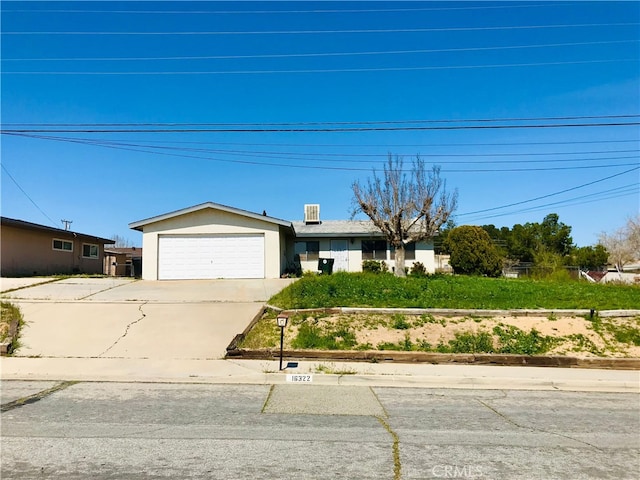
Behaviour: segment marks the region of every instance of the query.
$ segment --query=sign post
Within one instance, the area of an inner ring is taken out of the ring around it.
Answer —
[[[279,313],[276,319],[277,325],[281,328],[280,343],[280,349],[279,370],[282,371],[283,369],[283,347],[284,333],[284,329],[287,325],[288,319],[288,314],[284,313]]]

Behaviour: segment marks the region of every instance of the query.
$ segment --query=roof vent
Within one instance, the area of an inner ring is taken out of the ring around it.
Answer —
[[[305,204],[304,207],[305,213],[304,220],[306,224],[315,223],[320,223],[320,204]]]

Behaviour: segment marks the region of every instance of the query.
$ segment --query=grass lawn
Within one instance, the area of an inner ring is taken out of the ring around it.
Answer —
[[[436,275],[420,278],[399,278],[389,274],[351,273],[339,273],[327,276],[313,276],[303,277],[270,299],[269,304],[286,309],[345,307],[433,308],[498,309],[594,309],[599,310],[622,309],[640,309],[640,285],[596,284],[579,281],[556,281],[475,277],[446,275]]]

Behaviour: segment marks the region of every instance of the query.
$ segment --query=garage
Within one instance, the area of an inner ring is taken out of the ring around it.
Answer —
[[[158,237],[158,279],[163,280],[187,279],[250,278],[265,278],[265,258],[264,235],[255,235],[162,235]]]
[[[142,280],[223,279],[246,279],[279,278],[287,267],[286,245],[296,236],[291,222],[268,216],[265,211],[261,214],[208,202],[131,223],[129,227],[142,233],[143,254],[142,261]]]

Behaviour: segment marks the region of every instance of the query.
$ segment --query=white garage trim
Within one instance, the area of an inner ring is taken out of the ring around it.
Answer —
[[[158,235],[158,280],[181,279],[251,278],[265,278],[265,243],[263,234],[238,235],[232,234],[224,235]]]

